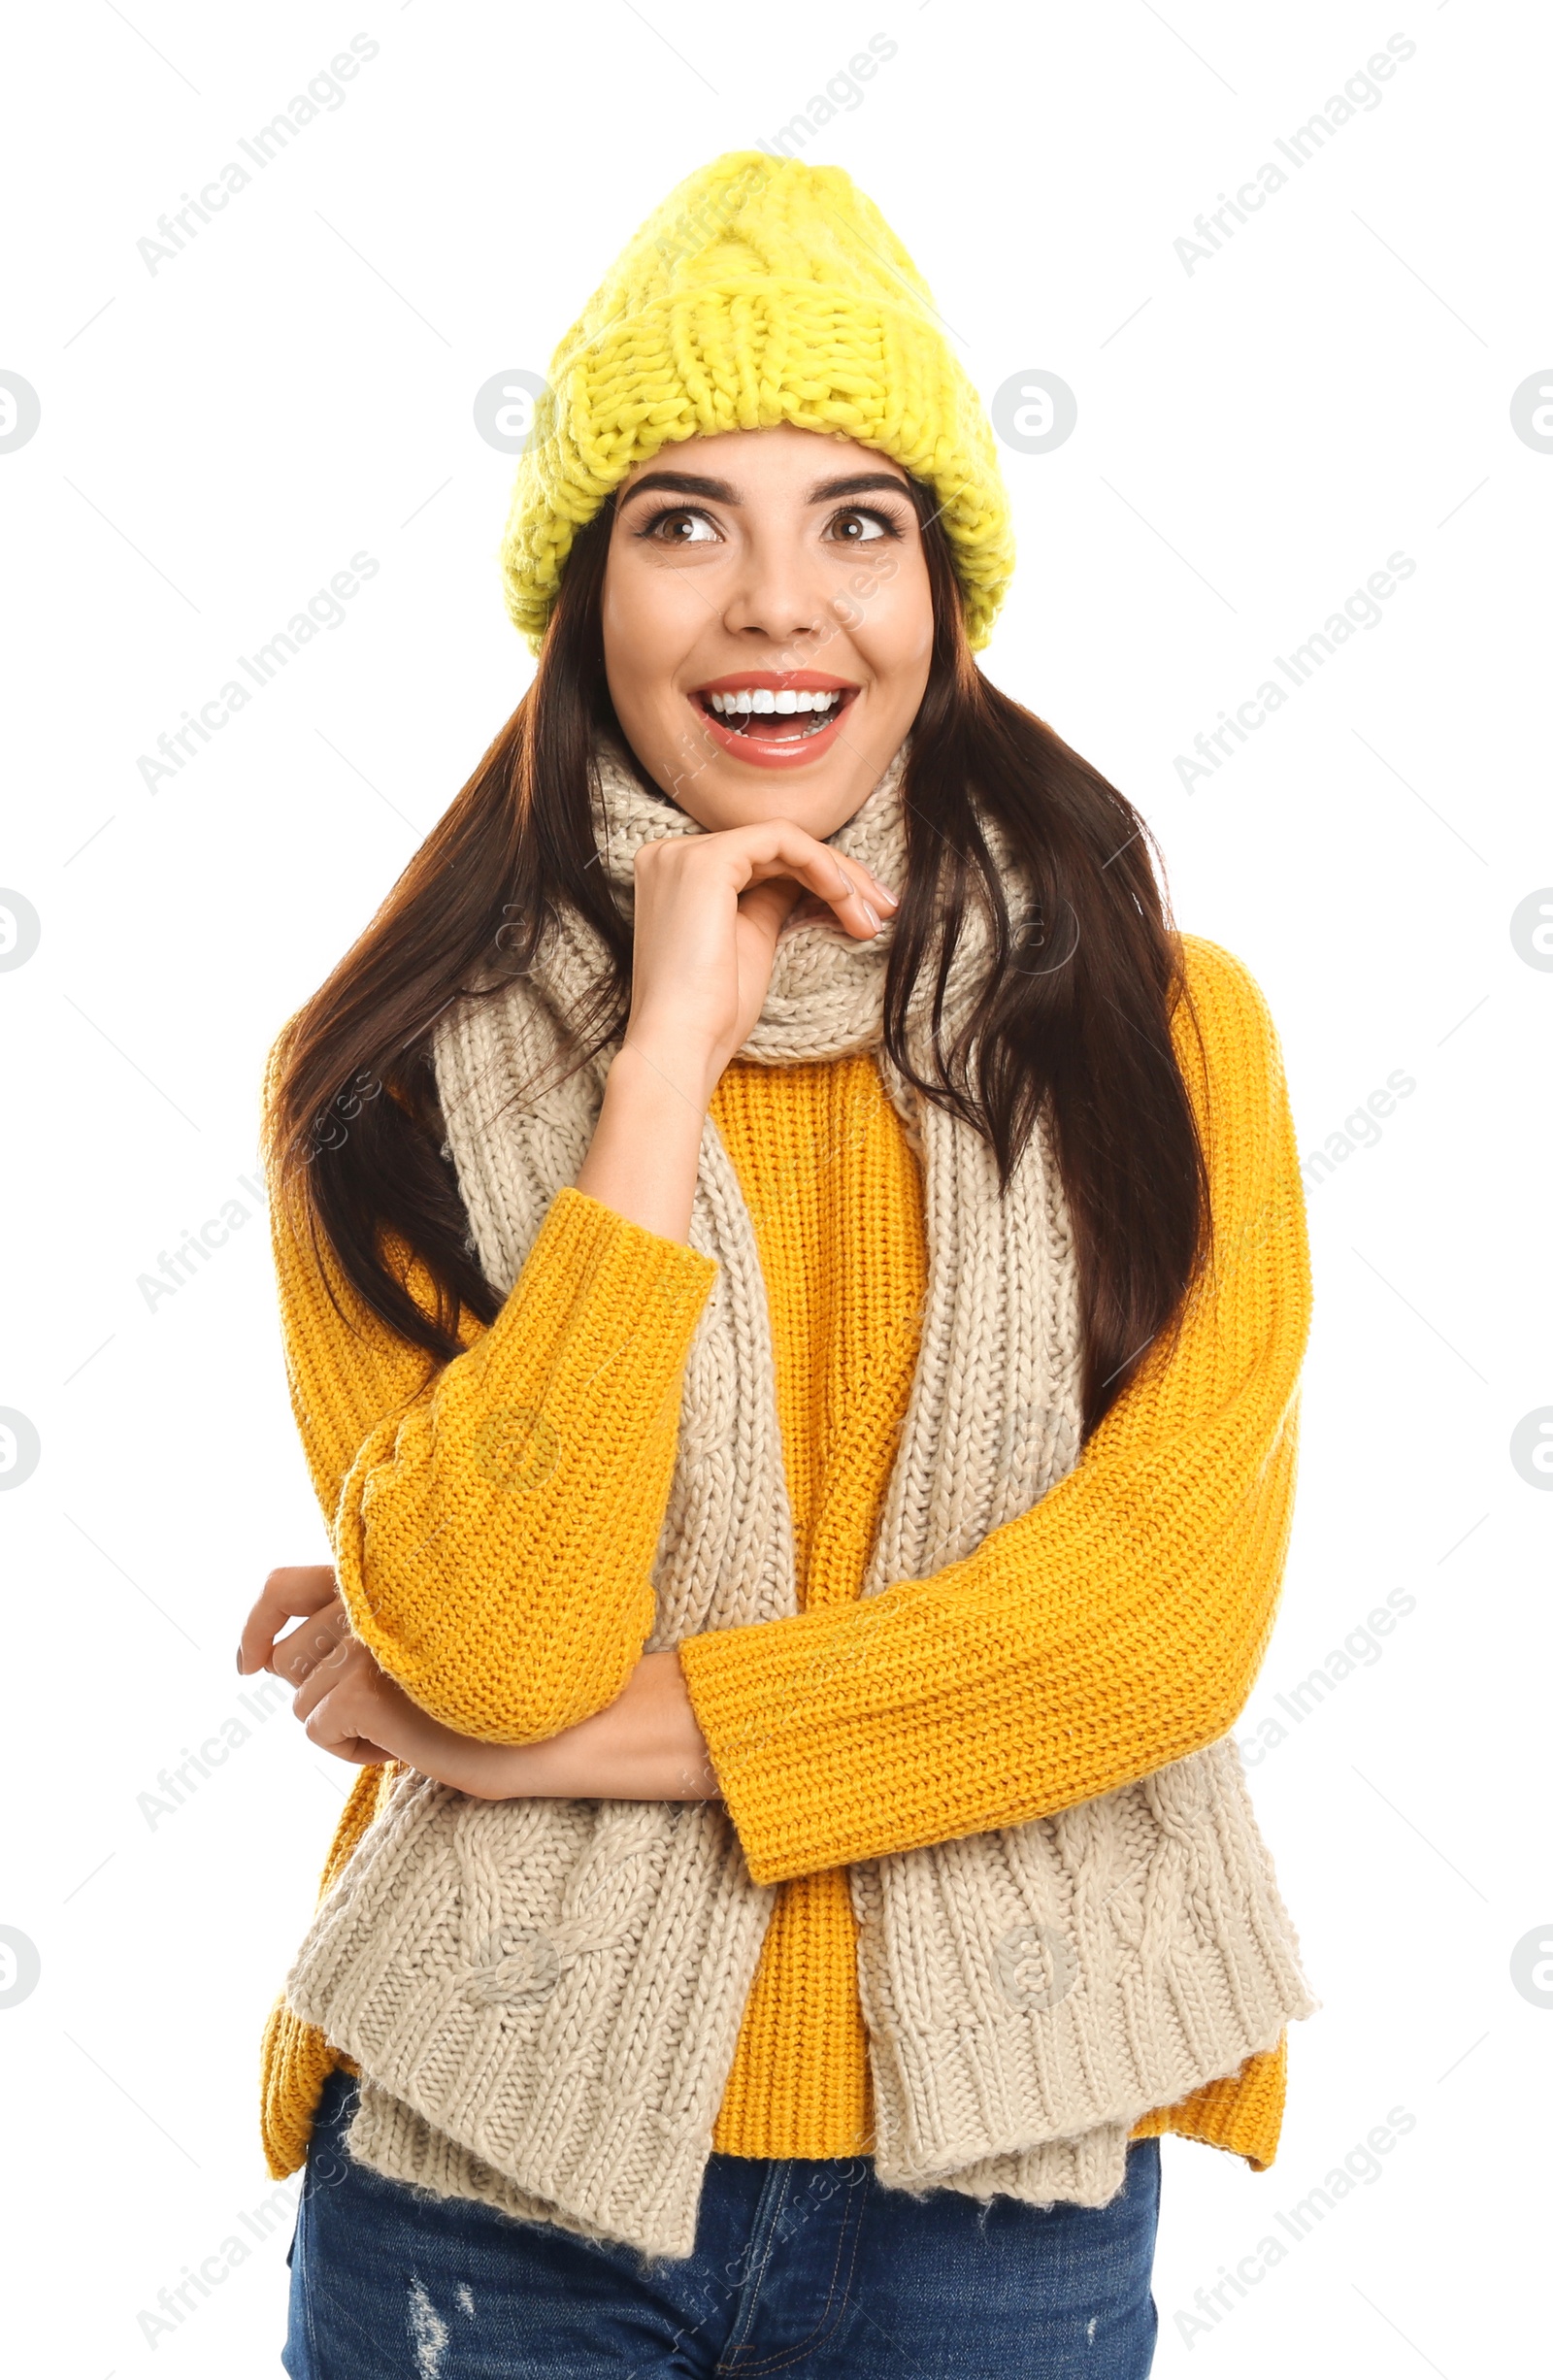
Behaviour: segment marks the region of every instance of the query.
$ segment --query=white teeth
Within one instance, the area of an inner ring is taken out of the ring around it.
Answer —
[[[724,693],[712,692],[706,698],[714,712],[721,715],[745,715],[752,713],[827,712],[843,700],[839,692],[784,689],[776,691],[767,688],[743,688]]]

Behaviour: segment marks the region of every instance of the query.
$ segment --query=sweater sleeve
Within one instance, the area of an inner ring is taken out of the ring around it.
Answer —
[[[695,1637],[679,1649],[689,1693],[752,1875],[763,1884],[1033,1820],[1130,1783],[1222,1737],[1242,1711],[1272,1631],[1291,1520],[1296,1466],[1298,1379],[1309,1324],[1310,1285],[1303,1195],[1278,1041],[1262,994],[1242,964],[1212,943],[1183,937],[1189,1000],[1178,1005],[1172,1032],[1204,1136],[1214,1227],[1212,1263],[1188,1299],[1178,1337],[1137,1375],[1092,1436],[1075,1469],[1029,1511],[991,1533],[969,1558],[854,1603]]]
[[[279,1188],[272,1195],[272,1228],[290,1396],[313,1479],[331,1530],[339,1586],[353,1631],[414,1702],[460,1735],[507,1744],[543,1740],[603,1708],[624,1688],[655,1622],[652,1566],[672,1480],[684,1360],[717,1269],[713,1260],[635,1224],[594,1199],[568,1187],[557,1194],[513,1288],[490,1328],[467,1320],[463,1352],[441,1367],[380,1325],[293,1221]],[[406,1285],[430,1309],[429,1283],[410,1266]]]

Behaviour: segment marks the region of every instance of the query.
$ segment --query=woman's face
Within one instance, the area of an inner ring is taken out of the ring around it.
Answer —
[[[890,459],[852,441],[784,425],[677,442],[630,472],[617,494],[603,592],[604,655],[609,688],[622,731],[651,779],[710,832],[781,816],[824,840],[855,813],[910,728],[927,683],[934,624],[926,561],[906,473]]]

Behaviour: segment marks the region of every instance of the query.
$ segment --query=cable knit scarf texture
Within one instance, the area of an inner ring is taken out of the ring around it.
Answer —
[[[753,1883],[723,1805],[538,1800],[482,1802],[409,1771],[321,1905],[286,1983],[289,2003],[362,2069],[350,2151],[384,2175],[668,2257],[692,2251],[702,2175],[776,1891]],[[876,2169],[885,2186],[1102,2205],[1120,2188],[1132,2124],[1275,2046],[1288,2021],[1312,2012],[1294,1934],[1251,1810],[1233,1736],[1134,1784],[1030,1824],[874,1860],[849,1869],[876,2116]],[[1081,1352],[1074,1240],[1047,1129],[1035,1133],[1001,1200],[992,1154],[975,1133],[913,1094],[880,1056],[881,1071],[922,1165],[929,1266],[918,1370],[863,1590],[865,1597],[960,1560],[1066,1475],[1079,1453]],[[708,1120],[689,1240],[720,1267],[686,1363],[675,1474],[657,1558],[655,1649],[703,1631],[779,1619],[799,1608],[768,1310],[753,1227],[729,1155]],[[596,1122],[611,1049],[556,1085],[567,1030],[605,964],[593,932],[568,911],[528,976],[447,1011],[437,1033],[436,1071],[451,1149],[483,1272],[507,1295],[556,1194],[577,1178]],[[744,1056],[776,1066],[877,1047],[889,929],[867,944],[821,921],[792,927],[778,943],[769,994]],[[600,742],[595,760],[597,839],[610,879],[629,914],[636,849],[654,837],[703,831]],[[898,885],[904,873],[903,749],[832,845]],[[956,954],[953,999],[967,997],[985,950],[976,926]]]

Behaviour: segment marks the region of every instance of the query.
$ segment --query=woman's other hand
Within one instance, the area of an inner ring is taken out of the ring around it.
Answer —
[[[268,1669],[288,1682],[300,1684],[314,1661],[335,1647],[350,1631],[338,1595],[336,1572],[331,1565],[283,1567],[270,1571],[243,1629],[237,1659],[240,1675]],[[286,1637],[280,1636],[286,1621],[295,1618],[304,1622]]]
[[[292,1709],[314,1744],[358,1767],[399,1759],[441,1781],[478,1792],[489,1781],[491,1747],[461,1736],[428,1717],[379,1666],[369,1650],[352,1635],[332,1566],[286,1567],[271,1571],[245,1626],[237,1661],[241,1674],[267,1669],[295,1689]],[[289,1617],[301,1621],[287,1636],[279,1634]]]
[[[529,1745],[503,1745],[458,1735],[427,1714],[382,1670],[367,1647],[352,1635],[330,1566],[309,1566],[272,1570],[245,1629],[237,1665],[245,1675],[265,1668],[294,1687],[293,1712],[316,1746],[358,1767],[397,1759],[425,1775],[480,1799],[497,1800],[523,1796],[686,1801],[717,1799],[720,1792],[675,1650],[644,1654],[619,1696],[602,1711],[550,1738]],[[302,1623],[283,1637],[277,1634],[288,1616]]]
[[[292,1708],[314,1744],[349,1764],[374,1765],[394,1758],[438,1781],[470,1793],[484,1794],[493,1780],[493,1762],[503,1749],[460,1736],[430,1717],[382,1671],[366,1646],[348,1634],[313,1662],[295,1694]]]

